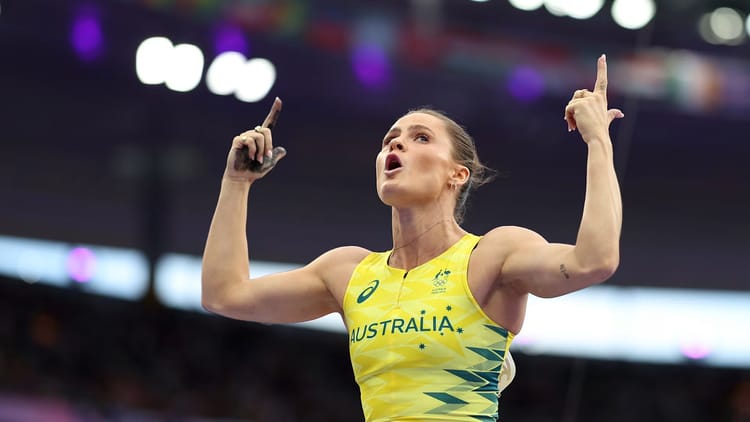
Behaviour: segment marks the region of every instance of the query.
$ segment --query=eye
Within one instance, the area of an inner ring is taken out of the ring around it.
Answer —
[[[389,136],[385,138],[384,138],[383,142],[383,146],[387,146],[395,137],[396,136]]]
[[[424,134],[418,134],[415,136],[415,140],[424,143],[429,142],[430,139],[428,135]]]

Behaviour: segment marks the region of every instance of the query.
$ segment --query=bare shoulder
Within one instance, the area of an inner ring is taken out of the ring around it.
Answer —
[[[473,273],[478,275],[484,282],[493,283],[500,279],[503,267],[509,255],[524,245],[532,244],[537,242],[546,244],[546,240],[540,235],[532,230],[523,227],[515,226],[501,226],[488,231],[481,239],[472,255],[471,269]]]
[[[317,267],[317,271],[321,276],[325,283],[328,289],[341,304],[342,302],[344,293],[355,268],[371,251],[365,248],[357,246],[344,246],[327,251],[310,264]]]
[[[491,249],[497,252],[509,252],[521,245],[532,243],[546,243],[547,241],[538,233],[530,229],[518,226],[501,226],[493,229],[486,233],[478,246],[482,246],[487,249]]]
[[[321,255],[316,261],[327,267],[345,265],[350,265],[353,263],[355,266],[371,252],[365,248],[357,246],[341,246],[328,251]]]

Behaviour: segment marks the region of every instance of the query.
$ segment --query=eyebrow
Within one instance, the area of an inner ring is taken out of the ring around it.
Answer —
[[[434,132],[428,127],[424,125],[420,124],[412,124],[414,125],[410,125],[407,129],[408,132],[412,132],[420,130],[422,131],[426,131],[430,132],[430,134],[434,135]],[[386,133],[385,138],[386,138],[391,134],[394,132],[401,132],[401,128],[397,127],[393,127]]]

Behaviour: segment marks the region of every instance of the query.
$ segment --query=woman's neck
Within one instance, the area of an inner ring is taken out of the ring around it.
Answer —
[[[394,267],[409,270],[430,260],[439,255],[460,239],[466,232],[458,225],[453,216],[438,212],[418,212],[394,209],[392,222],[393,240],[393,250],[390,257],[389,264]]]

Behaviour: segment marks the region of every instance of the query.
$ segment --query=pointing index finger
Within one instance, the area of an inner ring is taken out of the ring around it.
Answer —
[[[603,95],[606,100],[608,79],[607,78],[607,68],[606,55],[602,54],[599,58],[597,64],[597,76],[595,85],[594,92]]]
[[[278,118],[280,112],[282,108],[282,102],[280,98],[276,97],[269,112],[262,125],[262,127],[272,129],[276,125]]]

